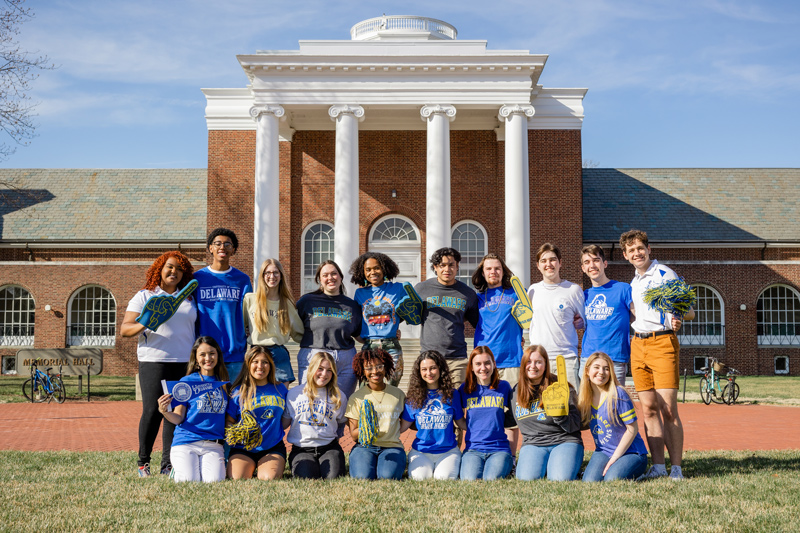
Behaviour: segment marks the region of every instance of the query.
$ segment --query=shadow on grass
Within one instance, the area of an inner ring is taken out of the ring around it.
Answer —
[[[772,452],[714,452],[716,455],[700,456],[690,455],[686,462],[690,464],[692,477],[716,477],[734,474],[746,474],[758,472],[772,471],[776,472],[787,471],[797,472],[800,468],[800,454],[796,451],[776,451]]]

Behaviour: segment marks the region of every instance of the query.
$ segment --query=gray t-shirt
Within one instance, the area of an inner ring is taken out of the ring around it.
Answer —
[[[303,447],[319,447],[328,445],[336,439],[338,427],[347,421],[344,415],[348,398],[342,393],[340,407],[336,409],[334,403],[328,400],[326,389],[318,389],[318,395],[311,406],[308,397],[303,391],[304,385],[298,385],[289,390],[286,400],[286,408],[283,414],[283,418],[291,421],[291,425],[287,435],[287,442]]]
[[[355,346],[354,336],[359,336],[362,324],[361,307],[352,299],[344,295],[328,296],[323,293],[310,293],[300,298],[297,303],[297,311],[304,324],[304,334],[299,346],[303,348],[319,348],[333,350],[349,350]]]
[[[416,285],[416,291],[425,304],[420,342],[422,351],[435,350],[447,358],[467,358],[467,347],[464,334],[464,322],[468,321],[473,327],[477,325],[479,315],[477,294],[472,289],[462,282],[458,281],[449,286],[441,284],[435,276]]]
[[[580,432],[581,422],[581,416],[576,404],[575,391],[571,391],[569,402],[569,410],[567,416],[557,417],[551,417],[545,414],[544,410],[539,401],[534,401],[529,410],[517,404],[518,387],[515,387],[513,393],[511,411],[515,419],[523,438],[523,445],[533,445],[542,447],[559,445],[565,443],[582,443]]]

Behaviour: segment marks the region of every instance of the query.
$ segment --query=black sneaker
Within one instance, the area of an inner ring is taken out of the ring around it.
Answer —
[[[172,472],[173,468],[171,464],[161,468],[160,474],[169,476],[171,477]]]

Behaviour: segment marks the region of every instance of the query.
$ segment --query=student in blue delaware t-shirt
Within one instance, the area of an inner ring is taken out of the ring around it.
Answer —
[[[198,307],[197,336],[211,336],[218,341],[223,351],[224,361],[231,379],[235,379],[239,374],[247,347],[243,313],[243,300],[245,294],[252,292],[252,286],[249,276],[230,265],[230,260],[238,248],[238,239],[233,231],[223,228],[217,228],[210,233],[207,240],[207,248],[213,259],[212,265],[195,272],[194,277],[199,283],[196,293]]]
[[[212,482],[225,480],[225,462],[223,446],[221,442],[224,437],[226,411],[228,400],[226,386],[222,386],[178,404],[173,411],[168,411],[173,399],[171,394],[165,394],[158,399],[159,410],[164,418],[176,426],[171,448],[172,474],[175,481],[197,481]],[[220,347],[212,337],[199,337],[193,345],[187,367],[189,373],[179,381],[188,383],[217,382],[227,382],[229,377],[222,361]]]
[[[594,440],[596,449],[592,454],[583,476],[584,482],[607,481],[622,479],[635,479],[644,474],[647,466],[647,450],[639,433],[635,408],[624,387],[619,386],[615,374],[611,371],[613,363],[607,354],[596,352],[589,357],[583,375],[578,403],[583,425],[589,427]]]
[[[401,432],[416,424],[417,433],[408,456],[408,476],[414,480],[435,479],[458,479],[461,459],[461,452],[457,443],[454,428],[454,420],[459,420],[463,418],[460,395],[453,387],[451,375],[445,359],[441,354],[435,351],[426,351],[419,356],[414,364],[409,381],[409,388],[402,417]]]
[[[602,246],[590,245],[583,248],[581,254],[581,263],[582,269],[592,283],[592,287],[584,291],[586,320],[584,336],[582,340],[581,363],[578,375],[583,376],[586,362],[589,356],[598,351],[608,354],[614,364],[614,371],[620,384],[624,386],[630,358],[630,325],[633,307],[632,290],[630,284],[611,280],[605,274],[607,263]]]
[[[229,423],[239,422],[244,411],[250,411],[258,423],[262,434],[262,443],[247,451],[242,443],[232,445],[228,466],[228,476],[233,479],[251,479],[257,467],[259,480],[281,479],[286,461],[286,447],[283,441],[284,431],[282,420],[288,390],[276,380],[274,364],[267,347],[254,345],[245,354],[244,370],[234,382],[227,413]]]
[[[466,444],[461,463],[460,478],[466,480],[488,480],[506,478],[512,469],[512,453],[506,428],[515,425],[508,409],[511,404],[512,389],[506,381],[500,380],[491,350],[484,346],[478,346],[471,353],[468,360],[466,380],[459,389],[464,418],[456,422],[466,432]]]
[[[519,369],[523,348],[523,329],[511,313],[518,299],[511,283],[512,272],[498,255],[491,253],[483,257],[472,277],[472,282],[477,292],[479,312],[479,320],[475,331],[474,346],[488,346],[493,352],[501,379],[506,381],[513,387],[519,381]]]

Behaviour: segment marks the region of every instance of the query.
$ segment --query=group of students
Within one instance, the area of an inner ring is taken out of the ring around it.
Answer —
[[[647,468],[647,451],[637,429],[636,412],[618,376],[628,357],[629,334],[613,336],[609,309],[611,292],[632,298],[630,290],[603,292],[606,309],[598,310],[578,286],[559,279],[561,252],[549,243],[540,247],[536,261],[544,280],[525,291],[499,256],[487,254],[471,277],[477,292],[456,279],[461,254],[453,248],[438,249],[431,258],[433,276],[411,289],[393,281],[400,274],[397,265],[384,254],[368,252],[355,260],[349,272],[357,289],[352,300],[345,293],[342,269],[331,259],[320,264],[314,277],[320,288],[294,302],[283,267],[273,258],[262,263],[254,293],[248,276],[229,265],[239,245],[234,232],[220,227],[209,234],[207,243],[213,264],[194,273],[189,259],[177,251],[161,255],[148,270],[146,285],[128,304],[121,335],[138,337],[139,378],[143,401],[138,466],[139,476],[150,476],[150,453],[163,418],[162,473],[172,473],[176,480],[217,481],[226,478],[281,478],[288,458],[283,435],[292,446],[288,459],[294,477],[332,479],[346,474],[344,454],[338,439],[346,429],[356,443],[349,455],[350,475],[356,478],[401,478],[406,470],[412,479],[496,479],[511,474],[520,433],[523,439],[515,474],[519,479],[576,479],[584,456],[580,429],[590,429],[597,447],[582,478],[589,481],[639,477]],[[411,371],[407,396],[397,387],[404,372],[398,331],[403,307],[409,299],[421,302],[421,352]],[[177,294],[194,278],[198,283],[196,291],[179,305],[173,316],[153,331],[136,321],[150,297]],[[568,362],[569,406],[567,416],[548,416],[544,407],[547,388],[559,380],[549,369],[559,355]],[[252,416],[261,430],[261,443],[248,449],[242,444],[223,446],[225,429],[244,417]],[[180,403],[162,390],[162,381],[231,382]],[[591,259],[600,254],[600,271],[606,264],[600,247],[582,252],[583,267],[596,289],[606,291],[608,283]],[[524,348],[523,327],[518,319],[520,306],[533,313],[529,346]],[[413,427],[418,431],[407,458],[400,440],[400,434]],[[296,377],[285,345],[292,339],[300,343]],[[475,326],[475,348],[468,356],[464,323]],[[585,328],[583,359],[577,363],[577,329]],[[587,337],[610,349],[587,352]],[[661,382],[646,389],[662,399]],[[593,321],[599,316],[603,322],[591,337]],[[640,370],[653,376],[653,369],[645,362]],[[663,415],[665,434],[670,417]],[[630,299],[625,310],[635,310]]]

